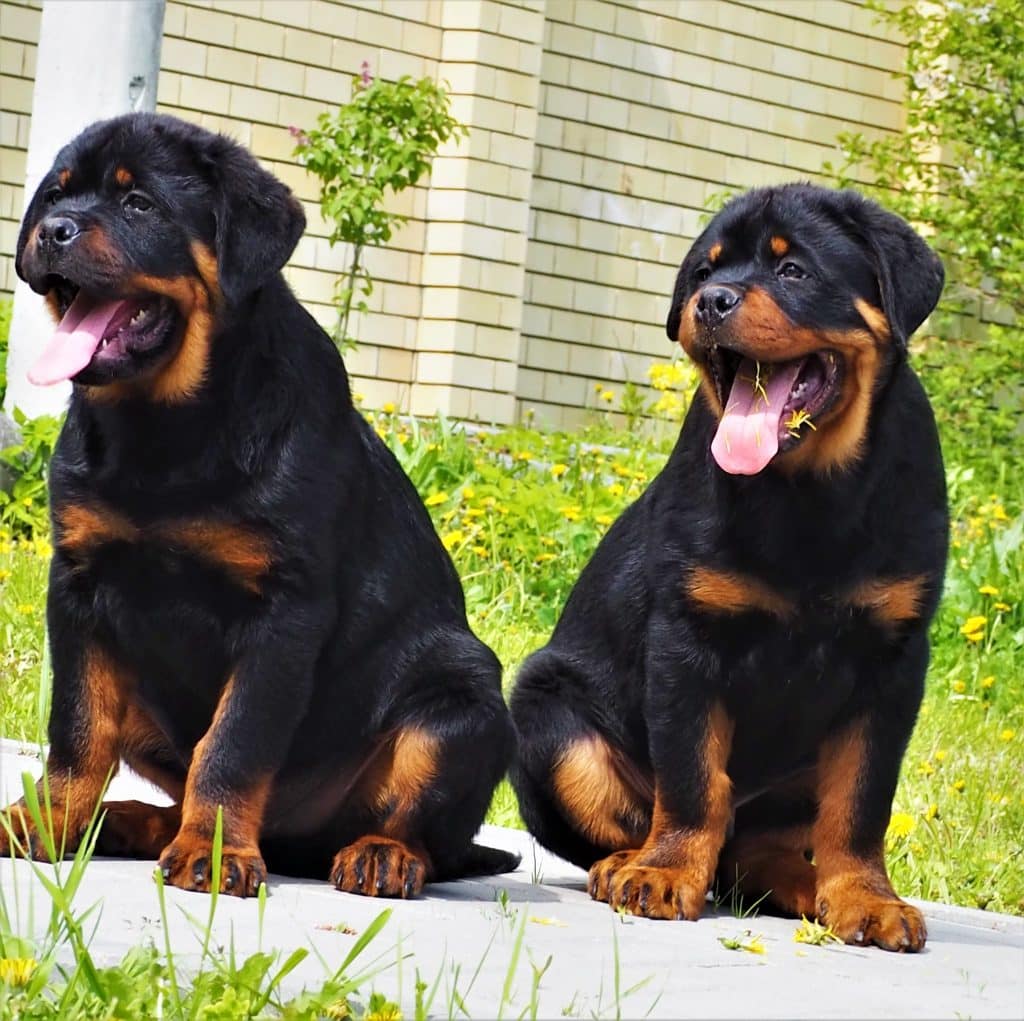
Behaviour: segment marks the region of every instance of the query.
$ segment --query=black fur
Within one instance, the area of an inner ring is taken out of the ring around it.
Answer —
[[[948,528],[942,461],[933,415],[921,386],[905,359],[906,339],[934,306],[943,282],[940,262],[906,224],[856,195],[798,185],[754,191],[733,201],[715,218],[684,259],[666,326],[673,341],[687,332],[687,303],[704,288],[725,284],[748,300],[755,289],[785,315],[777,318],[826,338],[865,333],[856,298],[884,310],[892,336],[873,339],[879,357],[864,441],[858,453],[824,471],[788,467],[785,451],[756,476],[727,475],[708,453],[718,422],[706,385],[697,392],[666,468],[612,527],[582,574],[548,645],[525,662],[510,702],[520,745],[513,778],[523,817],[541,843],[586,869],[621,846],[645,847],[653,801],[639,794],[632,844],[600,844],[581,831],[551,781],[567,749],[582,738],[597,736],[651,785],[679,834],[701,825],[706,797],[701,750],[709,706],[721,704],[735,728],[727,772],[733,786],[733,834],[813,821],[818,807],[812,778],[793,796],[788,783],[813,769],[824,740],[862,724],[870,755],[851,810],[851,853],[868,857],[879,853],[901,760],[921,699],[928,656],[927,629],[942,590]],[[796,611],[783,620],[757,609],[714,613],[688,599],[684,581],[696,566],[737,573],[777,591]],[[913,619],[886,623],[849,597],[874,579],[919,578],[921,598]],[[720,342],[743,352],[744,332],[737,326],[733,335],[692,332],[696,357]],[[785,279],[780,266],[796,258],[808,276]],[[776,258],[769,243],[778,234],[790,243],[790,254]]]
[[[470,845],[512,751],[512,731],[500,690],[500,664],[468,628],[459,579],[412,484],[351,401],[345,367],[327,335],[295,299],[279,272],[304,229],[303,209],[289,191],[234,142],[166,116],[132,115],[93,125],[62,152],[29,208],[18,244],[18,272],[64,309],[78,287],[109,297],[133,292],[135,277],[201,282],[201,253],[216,260],[208,351],[197,386],[171,400],[157,400],[147,388],[179,351],[183,326],[151,360],[79,374],[51,469],[50,490],[56,535],[47,608],[54,668],[51,769],[82,770],[94,708],[82,687],[87,649],[98,648],[117,667],[119,696],[153,724],[156,737],[147,745],[125,737],[119,750],[137,769],[161,779],[173,795],[225,806],[225,840],[230,843],[231,807],[259,782],[270,781],[259,844],[272,870],[327,877],[334,853],[366,835],[394,835],[424,860],[428,880],[513,868],[514,857]],[[396,736],[421,733],[437,746],[432,769],[420,777],[416,806],[395,822],[396,801],[379,801],[373,786]],[[190,547],[211,523],[230,526],[268,556],[267,568],[245,582],[214,543],[200,556]],[[110,259],[26,250],[39,219],[60,214],[76,218],[87,244]],[[68,508],[97,508],[96,540],[69,550]],[[139,212],[110,175],[122,165],[153,207]],[[210,724],[230,677],[235,687],[214,735]],[[114,519],[136,530],[129,540],[106,528]],[[183,528],[183,542],[166,538],[170,526]],[[211,731],[200,762],[196,746]]]

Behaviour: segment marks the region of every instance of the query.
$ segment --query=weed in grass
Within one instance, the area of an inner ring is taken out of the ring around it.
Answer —
[[[23,777],[26,809],[55,864],[26,863],[37,883],[44,889],[50,908],[49,922],[42,935],[18,935],[34,931],[30,920],[22,917],[18,900],[13,911],[0,894],[0,1016],[35,1021],[85,1021],[97,1018],[164,1018],[170,1021],[196,1021],[199,1017],[232,1021],[254,1018],[288,1018],[297,1021],[349,1016],[351,998],[390,964],[382,966],[373,962],[354,975],[348,973],[390,918],[390,910],[377,916],[319,988],[287,999],[283,995],[283,981],[310,953],[300,947],[287,956],[260,950],[240,961],[231,943],[224,954],[210,945],[218,897],[211,895],[206,923],[198,928],[201,950],[198,969],[186,969],[176,957],[170,939],[163,877],[157,869],[154,874],[164,941],[162,952],[152,944],[131,949],[115,967],[99,967],[89,948],[90,929],[99,919],[98,904],[81,911],[74,906],[84,872],[93,853],[99,830],[99,805],[72,860],[63,862],[57,842],[42,821],[51,811],[48,785],[44,782],[42,803],[30,776]],[[366,1016],[389,1020],[400,1016],[396,1006],[371,994]],[[219,812],[212,851],[213,874],[217,876],[222,852],[222,821]],[[260,947],[266,898],[265,886],[260,889],[257,911]],[[22,839],[7,819],[0,819],[17,847]]]
[[[743,877],[737,871],[732,884],[727,890],[722,891],[720,879],[716,877],[712,892],[712,899],[715,910],[721,910],[725,905],[733,917],[739,920],[757,917],[759,907],[770,894],[766,891],[752,903],[747,905],[742,892],[741,885]]]

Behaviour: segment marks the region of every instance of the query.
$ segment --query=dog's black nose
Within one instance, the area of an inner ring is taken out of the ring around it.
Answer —
[[[40,223],[37,234],[39,244],[45,247],[60,246],[66,246],[76,238],[80,232],[79,227],[74,220],[66,216],[52,216],[46,218]]]
[[[696,319],[705,326],[715,326],[727,317],[740,303],[742,296],[741,292],[728,285],[718,284],[704,288],[699,297],[696,308]]]

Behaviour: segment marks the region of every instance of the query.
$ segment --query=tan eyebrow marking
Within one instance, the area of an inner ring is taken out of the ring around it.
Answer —
[[[58,173],[58,181],[61,188],[65,188],[71,176],[71,171],[67,168],[63,168]]]
[[[124,166],[118,166],[115,171],[114,177],[117,184],[123,187],[130,187],[134,180],[132,175]]]
[[[770,241],[770,246],[774,255],[780,257],[786,254],[789,249],[789,243],[786,239],[779,236],[773,236]]]
[[[722,245],[720,242],[713,245],[709,251],[708,256],[708,261],[713,264],[718,260],[722,252]]]

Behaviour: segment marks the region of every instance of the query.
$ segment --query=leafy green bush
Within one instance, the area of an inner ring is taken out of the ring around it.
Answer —
[[[395,228],[408,219],[383,207],[389,193],[397,193],[416,184],[428,170],[441,143],[467,135],[469,130],[450,115],[447,91],[428,77],[414,81],[407,75],[392,83],[371,77],[366,61],[361,75],[354,78],[352,99],[333,114],[321,114],[316,128],[307,132],[291,129],[298,142],[295,152],[303,166],[321,180],[321,213],[331,228],[329,243],[345,242],[353,247],[348,274],[337,283],[339,318],[334,338],[342,349],[356,344],[348,332],[351,311],[365,311],[373,282],[363,260],[365,247],[387,244]],[[363,297],[355,301],[357,290]]]
[[[8,350],[9,335],[12,313],[12,301],[4,298],[0,303],[0,407],[2,407],[6,395],[7,379],[6,369]]]
[[[873,180],[875,196],[910,220],[930,224],[952,279],[975,291],[992,292],[1019,316],[1024,310],[1024,78],[1024,0],[962,0],[923,4],[913,0],[894,6],[871,0],[873,9],[909,41],[905,78],[907,93],[906,131],[871,142],[859,133],[843,133],[837,138],[844,157],[840,167],[824,166],[843,185],[865,186],[858,181],[865,173]]]
[[[15,478],[10,493],[0,489],[0,530],[30,538],[44,535],[48,532],[47,470],[63,420],[50,416],[42,416],[30,419],[17,408],[12,416],[23,432],[21,443],[0,450],[0,461],[10,469]]]

